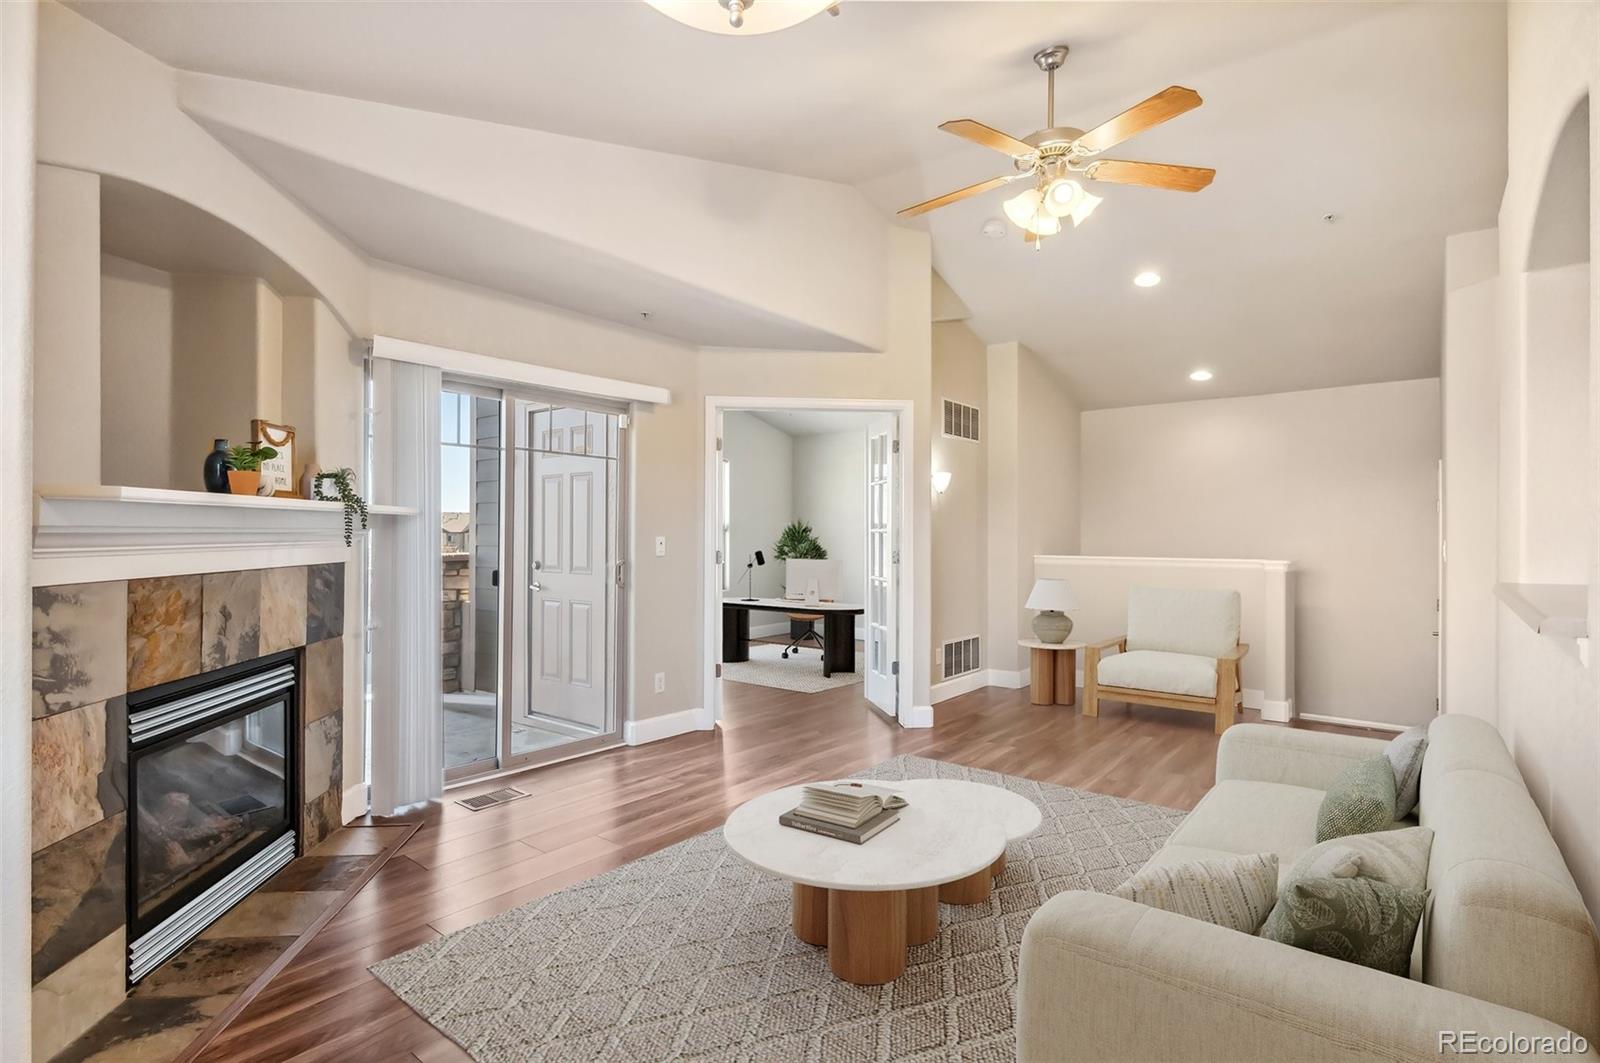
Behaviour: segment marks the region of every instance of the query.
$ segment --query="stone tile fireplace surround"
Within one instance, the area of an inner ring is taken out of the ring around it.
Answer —
[[[340,824],[343,793],[345,579],[342,562],[37,587],[33,590],[33,994],[35,1058],[48,1058],[121,1001],[126,993],[127,694],[287,650],[300,649],[301,788],[298,824],[302,847],[312,847]]]

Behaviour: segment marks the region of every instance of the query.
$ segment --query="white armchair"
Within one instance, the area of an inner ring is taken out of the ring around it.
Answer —
[[[1135,587],[1129,591],[1127,634],[1087,646],[1084,666],[1085,716],[1097,717],[1100,698],[1213,714],[1218,735],[1232,725],[1242,691],[1238,666],[1250,647],[1239,642],[1241,601],[1237,591],[1193,590]]]

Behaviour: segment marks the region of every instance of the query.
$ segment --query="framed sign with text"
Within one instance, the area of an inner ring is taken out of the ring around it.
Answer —
[[[262,484],[270,486],[272,496],[297,496],[296,484],[294,476],[294,458],[295,430],[293,426],[275,424],[264,420],[256,419],[251,422],[252,439],[258,444],[272,447],[278,452],[276,457],[261,462]]]

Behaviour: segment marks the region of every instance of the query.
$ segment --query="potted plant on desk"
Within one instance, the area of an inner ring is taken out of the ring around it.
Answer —
[[[228,480],[230,493],[238,495],[259,495],[261,484],[261,466],[263,461],[277,457],[278,452],[275,448],[253,442],[230,447],[228,462]]]
[[[775,545],[774,554],[777,559],[785,561],[792,559],[803,560],[827,560],[827,551],[818,540],[811,526],[801,521],[793,521],[783,529]],[[791,617],[790,622],[791,639],[798,639],[809,633],[814,633],[813,620],[796,620]]]

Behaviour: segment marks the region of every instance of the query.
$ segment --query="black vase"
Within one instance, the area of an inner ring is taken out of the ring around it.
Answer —
[[[229,445],[228,439],[214,439],[214,449],[204,458],[203,471],[203,480],[206,491],[214,493],[231,493],[228,479]]]

